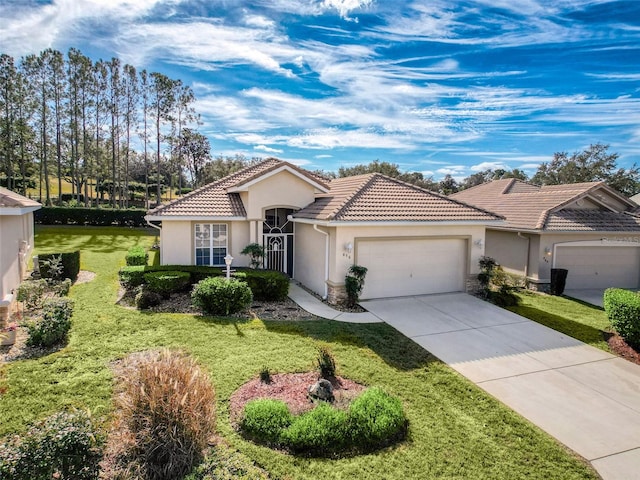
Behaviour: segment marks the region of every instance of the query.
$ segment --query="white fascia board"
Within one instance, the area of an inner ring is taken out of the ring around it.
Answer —
[[[40,206],[33,206],[31,207],[0,207],[0,216],[14,216],[23,215],[27,213],[33,212],[41,208]]]
[[[488,226],[502,223],[502,220],[471,221],[327,221],[299,218],[292,218],[290,215],[289,219],[295,223],[310,224],[315,224],[319,226],[331,227],[336,226],[420,226],[449,225],[481,225]]]
[[[234,193],[246,191],[253,185],[262,181],[285,170],[297,177],[310,184],[323,193],[327,193],[329,190],[325,187],[305,176],[299,172],[285,165],[264,174],[252,180],[237,187],[231,187],[225,190],[229,193]]]
[[[245,217],[239,217],[237,216],[233,217],[211,216],[204,216],[200,215],[196,216],[193,215],[189,216],[184,216],[168,215],[164,216],[160,215],[147,215],[144,217],[146,221],[173,221],[171,220],[180,221],[245,221],[248,219]]]

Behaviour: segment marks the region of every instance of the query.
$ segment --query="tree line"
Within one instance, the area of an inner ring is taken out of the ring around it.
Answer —
[[[193,107],[195,96],[190,87],[159,72],[148,72],[123,63],[117,58],[93,61],[77,49],[71,48],[66,55],[52,48],[23,57],[18,61],[6,54],[0,55],[0,183],[23,194],[34,188],[44,204],[61,203],[63,178],[71,184],[72,198],[88,207],[106,202],[113,207],[126,208],[132,198],[142,199],[147,208],[152,197],[159,203],[164,189],[181,188],[187,181],[185,172],[191,175],[193,182],[211,153],[208,139],[197,130],[198,117]],[[51,177],[57,182],[57,199],[52,197]]]

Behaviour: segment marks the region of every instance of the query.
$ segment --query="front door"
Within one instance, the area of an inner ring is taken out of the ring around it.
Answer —
[[[295,211],[291,209],[277,208],[266,210],[263,225],[263,244],[265,248],[265,268],[282,272],[293,277],[293,254],[294,240],[293,223],[289,221],[287,217]]]

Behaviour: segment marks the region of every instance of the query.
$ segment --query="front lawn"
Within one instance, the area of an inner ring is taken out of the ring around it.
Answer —
[[[508,307],[509,310],[513,312],[577,339],[592,346],[607,351],[611,351],[606,341],[607,335],[612,329],[609,321],[603,309],[565,297],[547,295],[524,291],[517,294],[521,301],[518,306]]]
[[[184,314],[143,313],[115,305],[118,290],[117,270],[123,264],[126,251],[135,244],[150,246],[155,238],[146,232],[118,228],[42,227],[37,229],[36,243],[38,252],[81,250],[81,268],[98,274],[92,282],[73,286],[70,294],[76,303],[70,342],[61,351],[40,358],[15,362],[6,367],[6,392],[0,396],[0,434],[23,431],[28,423],[67,407],[90,409],[93,415],[107,418],[112,409],[112,375],[109,364],[132,352],[162,346],[184,349],[195,357],[209,372],[217,394],[218,432],[230,447],[269,472],[272,478],[314,479],[319,478],[402,479],[454,478],[493,479],[586,479],[599,477],[590,467],[558,443],[385,324],[349,324],[320,320],[293,322],[259,320],[243,321]],[[319,342],[329,342],[338,364],[338,374],[364,384],[379,386],[402,401],[410,423],[409,437],[405,442],[376,453],[334,460],[303,458],[282,454],[245,440],[232,429],[229,419],[229,398],[236,389],[257,375],[264,366],[275,373],[311,371]],[[230,458],[234,453],[221,452],[217,458]]]

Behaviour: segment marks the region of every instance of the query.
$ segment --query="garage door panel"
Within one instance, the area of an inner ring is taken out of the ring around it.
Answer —
[[[460,291],[464,290],[467,254],[466,239],[394,239],[392,240],[362,240],[358,242],[357,264],[368,268],[362,299],[450,292]]]
[[[601,288],[615,287],[628,288],[638,288],[640,281],[640,248],[631,246],[627,247],[613,246],[578,246],[557,247],[556,268],[568,268],[567,284],[566,289]]]

